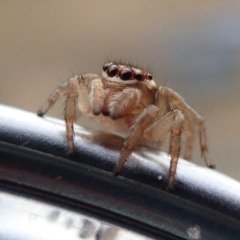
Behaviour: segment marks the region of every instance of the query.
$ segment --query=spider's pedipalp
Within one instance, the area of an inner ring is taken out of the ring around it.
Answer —
[[[118,118],[125,116],[123,115],[129,114],[134,110],[139,103],[142,94],[140,90],[135,88],[125,88],[127,89],[123,89],[122,91],[115,94],[109,99],[109,104],[108,108],[109,114],[112,119],[120,119]]]
[[[89,101],[90,107],[94,115],[99,115],[101,112],[104,104],[105,94],[103,87],[103,85],[101,79],[94,79],[91,84],[91,88],[89,96]]]

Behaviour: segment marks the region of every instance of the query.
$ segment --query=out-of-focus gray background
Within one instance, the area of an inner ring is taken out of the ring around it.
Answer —
[[[240,180],[240,160],[239,156],[240,148],[240,39],[240,0],[225,1],[211,0],[194,1],[190,0],[142,0],[120,1],[108,0],[102,1],[72,0],[40,1],[25,0],[21,1],[0,1],[0,102],[27,110],[35,112],[54,89],[58,85],[72,76],[72,70],[75,74],[90,72],[101,74],[101,67],[105,60],[109,58],[137,62],[144,66],[149,66],[157,83],[170,87],[182,95],[192,107],[198,111],[206,120],[210,153],[212,159],[217,165],[218,170]],[[204,166],[204,162],[200,157],[198,140],[195,147],[194,162]],[[54,116],[61,117],[61,104],[57,104],[48,114]]]

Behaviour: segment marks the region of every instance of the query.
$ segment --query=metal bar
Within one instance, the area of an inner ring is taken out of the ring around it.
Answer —
[[[180,159],[177,171],[174,191],[170,193],[165,190],[168,175],[169,159],[165,153],[143,146],[138,147],[128,160],[119,176],[114,178],[112,171],[117,161],[123,142],[122,138],[112,135],[88,130],[75,125],[75,139],[76,155],[70,159],[67,153],[67,146],[65,138],[65,127],[64,122],[53,118],[41,118],[32,113],[6,106],[0,105],[0,189],[6,191],[7,188],[43,198],[48,201],[57,202],[65,206],[70,206],[76,210],[146,235],[156,239],[238,239],[240,235],[240,183],[214,170],[204,168]]]

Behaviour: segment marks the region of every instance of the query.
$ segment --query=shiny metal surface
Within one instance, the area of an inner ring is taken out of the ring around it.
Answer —
[[[127,239],[136,240],[147,240],[148,238],[116,226],[103,222],[98,221],[97,219],[91,218],[59,206],[54,205],[34,199],[4,192],[0,192],[0,201],[1,205],[0,212],[0,239],[9,240],[43,240],[54,240],[52,239],[65,240],[67,239],[76,240],[86,239],[91,240],[123,240]]]
[[[57,206],[95,218],[101,222],[105,222],[128,229],[154,239],[237,239],[240,235],[240,197],[239,193],[240,183],[216,171],[201,167],[184,160],[180,160],[176,177],[175,190],[171,193],[165,191],[169,164],[169,158],[166,154],[148,147],[141,146],[133,153],[119,177],[114,177],[112,171],[122,145],[122,139],[112,135],[90,131],[76,126],[76,145],[77,155],[72,159],[68,158],[65,137],[65,128],[63,122],[52,118],[40,118],[31,113],[5,106],[0,106],[0,190],[14,195],[26,196],[40,202],[46,202],[53,206]],[[4,234],[4,230],[0,224],[0,234]],[[16,216],[20,215],[19,211],[15,211]],[[39,231],[45,231],[44,227]]]

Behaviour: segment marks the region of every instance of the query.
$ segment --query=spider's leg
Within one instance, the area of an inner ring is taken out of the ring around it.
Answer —
[[[60,87],[55,90],[55,91],[43,105],[37,112],[38,117],[39,116],[42,116],[49,110],[51,106],[55,103],[59,96],[64,94],[67,86],[68,84],[68,82],[65,83],[60,86]]]
[[[74,135],[74,128],[73,124],[77,119],[77,108],[78,102],[80,99],[81,101],[84,96],[80,96],[83,92],[83,90],[88,88],[88,86],[91,86],[91,90],[92,92],[92,87],[94,82],[97,81],[101,83],[99,78],[97,75],[93,74],[85,74],[80,76],[76,76],[73,78],[71,78],[66,89],[66,94],[67,96],[65,110],[66,134],[66,135],[68,143],[68,148],[69,154],[73,154],[74,152],[74,143],[73,139]],[[94,97],[97,97],[95,94]],[[96,99],[99,100],[98,98]]]
[[[133,149],[137,146],[143,135],[145,129],[149,127],[156,119],[160,110],[157,107],[153,105],[149,105],[137,118],[129,130],[128,135],[124,143],[124,146],[120,154],[120,157],[116,166],[114,170],[114,175],[118,175],[122,168],[128,157],[131,153]]]
[[[162,88],[159,88],[159,95],[164,96],[164,98],[168,99],[168,103],[171,108],[176,109],[177,109],[183,113],[185,118],[187,118],[190,122],[198,127],[200,141],[200,145],[202,156],[204,157],[206,164],[209,168],[213,168],[216,166],[211,163],[208,152],[207,142],[206,137],[206,133],[204,121],[200,115],[196,112],[186,103],[182,97],[172,90],[168,88],[164,87],[160,87]]]
[[[201,149],[202,156],[204,157],[206,164],[209,168],[215,168],[215,164],[212,164],[210,159],[209,156],[207,144],[206,132],[205,128],[204,121],[200,118],[197,123],[196,125],[198,126],[199,130],[200,145]]]
[[[177,111],[171,111],[166,114],[157,118],[155,122],[145,130],[143,137],[145,139],[154,140],[152,141],[162,142],[165,140],[169,133]]]
[[[184,126],[184,131],[186,134],[186,142],[185,146],[184,159],[189,160],[190,160],[192,156],[192,152],[194,143],[194,130],[192,125],[188,119],[186,118],[185,117]]]
[[[70,79],[70,80],[66,89],[66,95],[67,95],[65,107],[65,112],[64,116],[66,125],[66,136],[68,144],[68,148],[69,154],[73,154],[74,152],[74,144],[73,140],[74,134],[74,129],[73,124],[76,119],[77,119],[76,106],[77,108],[78,93],[79,77],[77,76],[75,77]]]
[[[173,187],[173,185],[175,177],[177,165],[180,153],[181,134],[183,129],[184,117],[184,115],[179,111],[175,110],[176,114],[177,113],[172,124],[170,137],[169,152],[169,153],[171,157],[171,161],[169,170],[168,189],[174,188]]]

